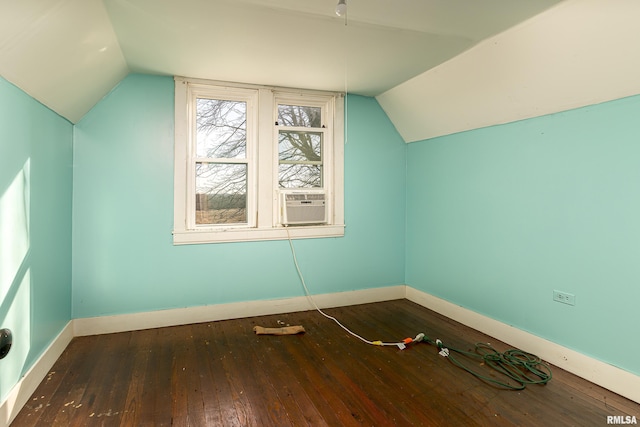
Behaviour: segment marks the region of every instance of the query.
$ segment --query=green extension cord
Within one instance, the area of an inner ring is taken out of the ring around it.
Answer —
[[[552,379],[551,369],[537,356],[520,350],[511,349],[501,353],[494,349],[490,344],[481,343],[475,344],[475,353],[445,346],[440,340],[434,341],[425,336],[421,341],[437,346],[440,355],[448,358],[450,362],[478,378],[490,384],[510,390],[524,390],[528,384],[535,384],[544,385]],[[477,360],[517,383],[517,385],[486,376],[474,371],[454,357],[453,353]]]

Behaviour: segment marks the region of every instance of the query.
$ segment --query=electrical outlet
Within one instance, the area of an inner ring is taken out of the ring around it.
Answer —
[[[554,290],[553,293],[553,300],[562,303],[574,306],[575,304],[575,295],[568,293],[556,290]]]

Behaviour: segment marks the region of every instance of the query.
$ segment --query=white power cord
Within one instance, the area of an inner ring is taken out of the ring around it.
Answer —
[[[400,342],[393,342],[371,341],[355,333],[345,326],[338,320],[334,317],[323,312],[318,306],[311,295],[299,266],[295,250],[288,228],[285,227],[294,262],[297,272],[302,284],[307,298],[316,310],[325,317],[333,321],[349,334],[357,338],[367,344],[381,346],[396,346],[403,350],[408,343],[421,341],[425,334],[418,334],[415,339],[408,338]]]

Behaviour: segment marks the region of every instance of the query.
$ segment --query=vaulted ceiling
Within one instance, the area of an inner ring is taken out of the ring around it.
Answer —
[[[0,75],[72,122],[77,122],[128,73],[176,75],[217,80],[340,91],[377,97],[406,141],[457,131],[448,128],[432,132],[424,128],[422,114],[434,114],[434,121],[441,122],[434,102],[446,104],[452,93],[468,90],[464,82],[491,88],[495,81],[487,85],[488,76],[500,71],[500,61],[504,61],[510,75],[519,75],[512,52],[527,52],[527,64],[522,64],[523,55],[515,55],[520,66],[531,66],[553,42],[553,37],[572,36],[573,26],[580,31],[609,8],[619,12],[607,25],[620,27],[620,17],[640,11],[635,0],[349,0],[346,17],[335,15],[335,0],[0,0]],[[489,68],[479,70],[475,52],[487,54],[483,67],[490,62]],[[604,39],[609,28],[598,24],[591,32]],[[556,21],[555,16],[570,20],[548,28],[553,34],[545,34],[545,28]],[[620,39],[637,36],[636,24],[630,32],[619,34]],[[574,51],[564,53],[579,60],[589,53]],[[607,50],[606,43],[594,46],[590,44],[583,49]],[[490,50],[496,45],[507,46],[505,52]],[[478,70],[486,73],[485,80],[476,78]],[[579,15],[588,6],[584,23]],[[432,106],[432,110],[421,110],[423,104]],[[637,39],[627,41],[635,49]],[[517,40],[516,46],[509,46],[511,40]],[[635,92],[635,87],[622,93]],[[484,117],[478,125],[486,125]]]
[[[316,89],[347,90],[353,93],[375,96],[449,59],[488,37],[505,30],[555,4],[559,0],[348,0],[348,13],[342,19],[335,14],[336,0],[2,0],[0,16],[0,74],[74,123],[129,72],[150,73]]]

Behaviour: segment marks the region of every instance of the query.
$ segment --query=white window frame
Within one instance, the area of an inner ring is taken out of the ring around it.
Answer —
[[[174,179],[174,218],[173,241],[174,245],[249,241],[309,238],[339,237],[344,235],[344,96],[339,93],[280,88],[175,77],[175,136]],[[248,176],[247,224],[211,225],[195,225],[195,100],[197,96],[224,97],[225,93],[231,98],[240,97],[247,101],[248,120],[252,120],[247,129],[247,148]],[[276,124],[278,103],[285,104],[321,106],[327,130],[323,142],[323,188],[326,194],[328,224],[283,227],[280,223],[280,192],[278,186],[278,128]]]

